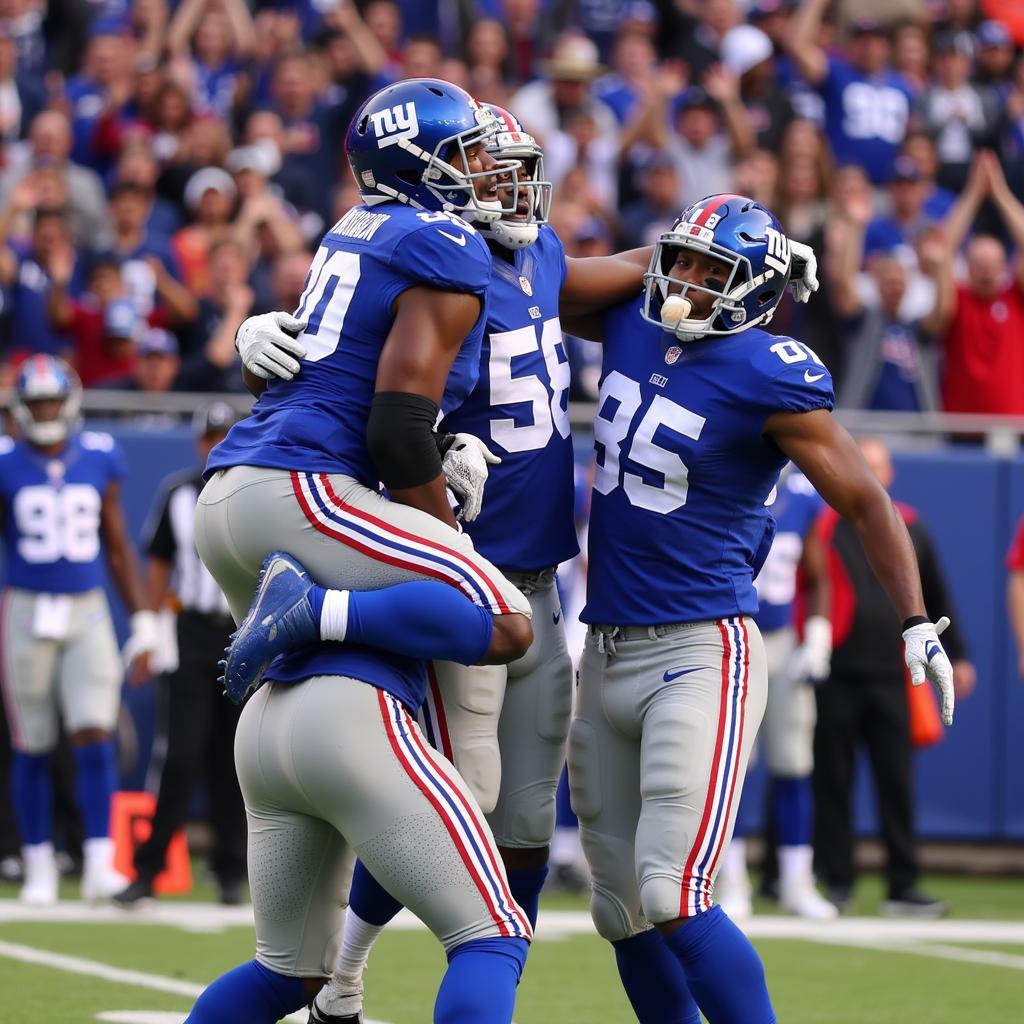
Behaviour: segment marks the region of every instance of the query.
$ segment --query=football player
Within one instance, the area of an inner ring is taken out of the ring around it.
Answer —
[[[53,799],[50,757],[57,743],[59,715],[74,749],[77,797],[85,829],[82,899],[103,900],[123,888],[127,881],[113,867],[113,844],[109,834],[110,804],[117,780],[112,733],[117,717],[124,670],[104,589],[104,560],[131,616],[131,634],[124,654],[136,673],[144,677],[157,640],[155,616],[145,611],[136,554],[129,539],[119,495],[126,464],[123,453],[110,434],[78,430],[82,390],[76,374],[65,362],[42,354],[27,360],[16,381],[10,410],[21,438],[0,437],[0,482],[7,579],[0,606],[3,662],[0,674],[14,751],[12,772],[13,800],[22,836],[25,878],[19,897],[29,904],[47,904],[57,900],[58,874],[52,840]]]
[[[783,473],[775,501],[769,506],[777,527],[771,549],[755,582],[759,606],[755,620],[764,642],[768,680],[767,700],[761,736],[770,775],[773,838],[777,844],[779,906],[785,912],[810,919],[829,920],[837,916],[836,908],[815,889],[812,867],[812,805],[811,778],[816,707],[812,686],[828,678],[832,645],[828,572],[823,548],[815,523],[824,505],[804,475],[792,469]],[[716,897],[735,922],[752,914],[751,888],[747,872],[745,839],[736,834],[725,851],[716,885]],[[793,618],[799,571],[802,577],[804,616],[801,641],[798,645]]]
[[[555,566],[578,553],[573,512],[573,458],[567,405],[569,370],[559,318],[560,309],[571,314],[594,313],[640,291],[650,249],[616,257],[569,260],[557,235],[547,224],[551,186],[544,178],[543,155],[538,143],[506,109],[491,107],[500,128],[488,145],[496,160],[519,163],[515,211],[479,225],[493,256],[478,384],[459,408],[445,416],[441,425],[462,449],[480,453],[481,473],[458,480],[464,526],[477,551],[494,563],[530,600],[535,639],[526,655],[507,666],[483,668],[449,662],[434,662],[423,712],[427,735],[436,748],[452,759],[486,811],[508,873],[513,895],[535,924],[555,821],[555,793],[564,758],[571,706],[572,672],[555,580]],[[373,940],[401,906],[357,864],[337,973],[317,1001],[312,1020],[357,1020],[362,1003],[362,974]],[[239,352],[251,370],[281,376],[287,359],[305,355],[300,345],[291,346],[274,322],[252,318],[239,330]],[[395,614],[396,632],[407,633],[407,622]],[[486,478],[488,501],[481,501]]]
[[[264,678],[304,685],[267,687],[245,710],[236,742],[236,759],[250,822],[250,874],[257,928],[257,960],[211,985],[189,1018],[196,1024],[224,1020],[270,1021],[303,993],[302,978],[318,989],[333,964],[346,894],[348,849],[434,929],[448,949],[450,967],[434,1019],[508,1021],[531,927],[514,900],[482,815],[450,765],[424,747],[408,712],[422,704],[419,656],[499,663],[524,654],[532,639],[528,601],[456,530],[434,427],[440,411],[457,407],[476,382],[491,254],[465,215],[486,222],[516,209],[515,186],[504,211],[496,189],[499,166],[484,148],[497,124],[468,94],[444,81],[408,80],[369,98],[351,123],[346,149],[364,200],[328,232],[314,260],[297,316],[281,318],[308,354],[306,370],[296,381],[267,380],[250,416],[211,455],[196,518],[196,547],[226,595],[237,621],[253,599],[230,650],[225,675],[229,695],[240,701]],[[283,763],[273,759],[289,745],[310,755]],[[315,584],[294,558],[273,551],[282,543],[314,572]],[[439,628],[416,617],[423,609],[443,617]],[[387,647],[392,660],[365,647]],[[406,624],[396,636],[393,614]]]
[[[952,668],[937,636],[949,620],[933,624],[926,616],[916,560],[904,524],[848,434],[830,415],[834,397],[830,375],[811,350],[798,341],[764,331],[792,274],[792,247],[775,215],[750,198],[715,194],[689,207],[655,245],[642,301],[630,300],[588,326],[604,344],[601,388],[594,429],[597,460],[589,532],[588,599],[582,618],[589,624],[569,745],[570,783],[585,853],[593,876],[591,912],[599,933],[613,942],[655,928],[680,964],[702,1014],[716,1024],[768,1024],[775,1020],[759,956],[711,897],[718,864],[732,829],[750,749],[765,708],[767,681],[765,650],[753,618],[758,606],[753,580],[766,552],[772,521],[765,502],[790,458],[825,500],[853,523],[876,571],[903,620],[905,658],[915,684],[931,677],[941,694],[943,719],[949,724],[953,714]],[[669,1003],[659,1019],[676,1020],[679,1011]]]

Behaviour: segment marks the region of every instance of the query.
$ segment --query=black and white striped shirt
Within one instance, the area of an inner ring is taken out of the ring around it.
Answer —
[[[146,549],[150,556],[174,564],[173,586],[183,609],[196,612],[221,616],[229,614],[227,602],[218,586],[200,559],[194,541],[194,519],[197,497],[203,486],[202,474],[194,469],[168,477],[163,481],[161,494],[151,513]]]

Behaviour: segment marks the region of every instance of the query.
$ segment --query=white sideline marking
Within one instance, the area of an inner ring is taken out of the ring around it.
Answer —
[[[0,957],[42,966],[70,973],[93,977],[114,983],[130,985],[182,996],[193,1000],[205,989],[203,985],[139,971],[115,967],[104,963],[0,940]],[[307,1024],[308,1011],[299,1011],[282,1019]],[[386,1024],[386,1022],[367,1020],[364,1024]],[[104,1019],[114,1019],[108,1016]]]

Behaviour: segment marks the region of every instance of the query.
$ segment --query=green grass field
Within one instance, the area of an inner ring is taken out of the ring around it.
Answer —
[[[833,925],[810,926],[763,911],[749,929],[764,959],[776,1009],[782,1024],[946,1024],[1024,1021],[1024,884],[1016,879],[929,878],[928,890],[950,901],[952,916],[939,923],[888,922],[876,916],[881,889],[878,879],[866,878],[858,889],[854,914]],[[14,888],[0,886],[0,1022],[180,1024],[202,984],[252,954],[253,935],[243,910],[229,911],[168,899],[134,914],[64,902],[52,911],[28,913],[13,902]],[[583,900],[557,895],[544,901],[539,932],[519,993],[516,1024],[582,1024],[633,1021],[619,985],[608,947],[589,931]],[[367,979],[367,1015],[376,1024],[422,1024],[430,1021],[433,996],[445,963],[439,947],[425,931],[397,922],[375,949]],[[211,895],[203,888],[188,899]]]

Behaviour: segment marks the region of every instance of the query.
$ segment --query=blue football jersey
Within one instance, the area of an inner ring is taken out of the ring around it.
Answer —
[[[490,467],[482,510],[476,521],[464,525],[477,550],[502,569],[533,570],[555,565],[579,553],[573,518],[573,452],[568,415],[569,365],[558,316],[558,298],[567,271],[563,246],[553,229],[541,225],[536,243],[515,253],[514,263],[495,256],[487,302],[487,321],[482,345],[479,383],[466,401],[443,421],[446,432],[467,432],[482,439],[503,462]]]
[[[604,320],[604,355],[598,408],[594,426],[596,462],[588,545],[588,594],[582,620],[594,623],[645,625],[707,620],[757,612],[754,567],[769,529],[770,515],[764,506],[787,459],[762,432],[765,420],[778,411],[806,411],[833,406],[832,382],[827,370],[806,345],[754,328],[735,335],[679,344],[672,336],[640,318],[640,302],[635,300],[611,310]]]
[[[89,431],[72,435],[62,453],[50,457],[26,442],[0,436],[0,499],[3,505],[7,582],[10,586],[39,592],[61,594],[80,593],[102,585],[105,579],[100,528],[103,497],[111,483],[123,479],[126,467],[122,449],[109,434]]]
[[[276,657],[263,675],[266,679],[284,682],[298,682],[318,675],[338,675],[357,679],[393,695],[415,716],[425,699],[427,682],[426,661],[387,652],[380,649],[345,643],[322,642],[316,645]]]
[[[810,528],[825,507],[824,502],[804,475],[795,469],[786,475],[780,483],[776,500],[769,508],[776,521],[776,533],[770,550],[762,568],[754,581],[760,603],[756,621],[762,632],[780,629],[793,624],[793,603],[796,592],[797,570],[802,556],[804,540]]]
[[[206,472],[238,465],[348,474],[371,488],[379,483],[366,448],[366,426],[374,392],[379,356],[394,321],[392,305],[401,292],[420,285],[484,296],[490,279],[491,256],[485,242],[472,226],[451,214],[417,211],[398,202],[372,207],[359,206],[348,212],[325,236],[311,266],[297,316],[309,319],[300,339],[308,352],[300,374],[293,381],[273,380],[254,405],[251,415],[232,427],[227,436],[211,453]],[[455,409],[471,391],[478,377],[480,344],[485,319],[484,311],[463,343],[447,381],[442,410]]]

